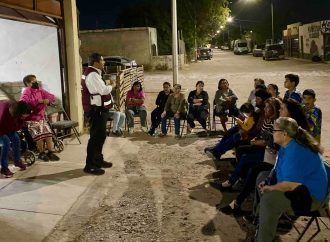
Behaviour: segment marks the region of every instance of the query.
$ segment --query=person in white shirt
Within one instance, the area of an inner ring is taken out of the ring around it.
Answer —
[[[104,161],[102,151],[106,136],[106,125],[108,118],[109,110],[112,106],[111,90],[115,87],[115,83],[110,84],[108,81],[104,82],[101,76],[105,61],[101,55],[97,53],[93,53],[88,60],[90,65],[85,71],[81,81],[82,93],[82,101],[85,114],[90,126],[90,136],[87,147],[86,166],[85,164],[84,172],[96,175],[102,175],[106,172],[101,168],[111,168],[113,163]],[[109,85],[105,84],[109,83]]]

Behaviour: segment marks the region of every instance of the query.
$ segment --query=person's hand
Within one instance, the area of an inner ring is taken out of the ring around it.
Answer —
[[[258,186],[258,187],[261,191],[262,189],[266,184],[266,183],[267,182],[263,181],[259,183]]]
[[[165,111],[161,114],[161,118],[164,118],[166,114],[166,111]]]
[[[110,81],[110,86],[111,84],[112,88],[115,88],[116,86],[116,82],[114,81]]]
[[[179,118],[180,116],[180,115],[177,111],[174,116],[175,118]]]
[[[268,185],[265,185],[260,189],[262,193],[264,193],[269,192],[273,190],[273,187]]]
[[[48,105],[50,103],[48,99],[44,99],[43,101],[44,105]]]
[[[109,80],[105,80],[105,84],[107,85],[111,85],[111,81]]]

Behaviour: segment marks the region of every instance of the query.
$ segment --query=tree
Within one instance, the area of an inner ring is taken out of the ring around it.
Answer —
[[[209,42],[216,31],[225,23],[230,11],[227,6],[227,0],[177,0],[178,25],[178,29],[182,30],[188,55],[192,55],[195,50],[195,45],[201,46]],[[172,36],[171,1],[169,0],[155,0],[151,2],[150,1],[142,0],[135,4],[126,7],[119,15],[117,19],[117,23],[118,27],[153,27],[157,28],[158,38],[158,49],[160,54],[170,54],[172,49],[171,36]]]

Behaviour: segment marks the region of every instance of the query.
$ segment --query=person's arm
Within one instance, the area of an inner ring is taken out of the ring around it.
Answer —
[[[37,106],[38,106],[39,102],[39,100],[32,99],[31,93],[29,89],[30,88],[25,88],[21,95],[20,100],[25,102],[31,105],[33,109]]]
[[[190,104],[194,104],[194,93],[196,92],[192,91],[191,91],[188,96],[188,103]]]
[[[167,112],[165,111],[169,110],[170,104],[171,106],[171,101],[173,97],[173,94],[170,94],[165,104],[164,108],[164,112]]]
[[[145,100],[145,95],[144,91],[142,91],[139,93],[139,97],[138,98],[134,98],[132,99],[133,103],[138,104],[143,104]]]
[[[253,126],[255,122],[254,121],[253,117],[247,117],[242,123],[241,125],[240,125],[243,130],[245,131],[249,131]]]
[[[202,100],[202,105],[208,105],[208,99],[209,101],[208,93],[205,91],[204,90],[202,94],[203,102]]]
[[[51,104],[55,102],[55,96],[47,91],[43,89],[41,89],[44,102],[42,102],[46,105]]]
[[[111,93],[112,89],[112,85],[105,85],[105,82],[104,82],[99,74],[95,72],[91,72],[87,77],[85,82],[86,84],[86,86],[91,94],[95,94],[106,95]]]
[[[229,96],[232,102],[239,100],[238,99],[238,98],[235,92],[231,89],[229,89],[230,91],[230,96]]]
[[[155,103],[157,107],[159,107],[161,100],[161,96],[163,92],[162,91],[160,92],[159,93],[156,99]]]
[[[277,191],[285,192],[292,191],[299,186],[303,184],[295,182],[291,182],[283,181],[285,182],[281,182],[274,185],[265,185],[261,187],[261,192],[266,193],[264,192]]]

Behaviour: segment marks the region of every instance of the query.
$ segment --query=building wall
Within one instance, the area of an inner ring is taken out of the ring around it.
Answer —
[[[157,36],[156,29],[152,28],[144,27],[142,28],[135,28],[113,29],[100,30],[82,31],[80,33],[81,46],[80,51],[83,63],[88,62],[88,57],[91,53],[95,52],[99,52],[104,56],[114,55],[118,55],[127,57],[131,59],[135,59],[138,65],[151,65],[152,48],[152,44],[155,44],[157,50]]]
[[[172,68],[172,55],[164,55],[160,56],[153,56],[152,59],[152,69],[161,70],[171,70]],[[185,55],[183,54],[179,54],[178,57],[178,65],[180,69],[181,69],[185,62]]]
[[[317,56],[321,58],[323,58],[324,53],[323,52],[324,47],[323,44],[324,40],[323,39],[323,35],[321,32],[321,23],[322,22],[319,21],[303,25],[299,27],[299,36],[301,49],[303,50],[303,54],[304,58],[312,58],[313,56]]]

